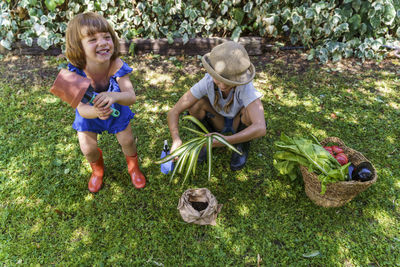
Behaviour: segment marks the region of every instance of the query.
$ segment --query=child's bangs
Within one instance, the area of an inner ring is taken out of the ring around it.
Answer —
[[[97,33],[102,32],[110,32],[110,29],[108,24],[107,21],[105,21],[99,18],[93,19],[95,18],[90,18],[90,20],[82,21],[81,35],[91,36]]]

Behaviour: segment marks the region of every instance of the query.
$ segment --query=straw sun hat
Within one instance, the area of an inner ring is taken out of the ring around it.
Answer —
[[[234,86],[247,84],[255,77],[255,67],[250,61],[249,57],[244,47],[240,44],[232,41],[228,41],[214,47],[210,53],[205,54],[202,58],[203,65],[209,74],[215,79],[228,85]]]

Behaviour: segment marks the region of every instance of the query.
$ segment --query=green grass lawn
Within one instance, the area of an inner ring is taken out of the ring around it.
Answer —
[[[145,189],[137,190],[131,185],[123,154],[114,135],[104,134],[99,137],[99,145],[103,150],[106,169],[103,188],[98,194],[91,194],[86,187],[91,169],[80,151],[75,131],[71,126],[75,113],[68,105],[49,93],[49,89],[58,71],[57,66],[66,61],[55,58],[2,56],[0,67],[0,265],[121,266],[255,266],[285,265],[302,266],[400,266],[400,160],[399,151],[400,123],[399,60],[393,60],[377,63],[361,63],[350,61],[324,66],[305,61],[303,55],[292,53],[252,58],[258,69],[255,85],[264,95],[262,100],[268,125],[267,136],[252,142],[249,162],[243,170],[235,172],[229,170],[230,151],[215,148],[212,178],[208,181],[206,164],[199,166],[196,176],[189,178],[183,186],[180,179],[169,185],[169,176],[160,173],[160,166],[153,163],[160,155],[164,139],[170,139],[166,121],[166,113],[186,90],[205,74],[196,58],[168,58],[153,56],[124,58],[134,69],[131,78],[139,101],[132,108],[136,114],[133,124],[142,169],[149,181]],[[282,133],[307,137],[312,133],[320,140],[329,136],[339,136],[348,146],[361,152],[375,165],[379,181],[343,207],[326,209],[315,205],[306,195],[301,177],[293,182],[278,175],[272,164],[273,144]],[[177,209],[178,199],[187,188],[207,187],[223,205],[215,226],[202,226],[184,223]],[[182,129],[183,140],[192,135]]]

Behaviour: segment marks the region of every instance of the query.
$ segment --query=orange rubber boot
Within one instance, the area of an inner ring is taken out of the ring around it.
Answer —
[[[141,171],[140,171],[139,167],[137,154],[133,156],[129,156],[125,155],[128,167],[128,171],[131,177],[131,180],[134,186],[139,189],[145,187],[146,182],[145,177]]]
[[[98,148],[97,148],[100,154],[99,158],[96,162],[90,163],[92,170],[93,171],[89,181],[88,186],[89,191],[95,193],[99,191],[102,185],[104,173],[104,163],[102,155],[102,151]]]

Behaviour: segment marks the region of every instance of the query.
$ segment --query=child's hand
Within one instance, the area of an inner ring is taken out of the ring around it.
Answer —
[[[182,144],[182,140],[180,139],[176,140],[175,139],[172,143],[170,151],[171,155],[175,149],[176,150],[179,146],[183,145]],[[178,157],[176,157],[175,156],[174,161],[178,160]]]
[[[213,134],[218,135],[225,139],[227,139],[225,138],[227,137],[222,134],[217,132],[214,132],[210,133],[204,135],[206,136],[211,136]],[[214,138],[213,139],[213,147],[216,146],[222,146],[222,144]]]
[[[112,93],[110,92],[103,92],[99,94],[98,94],[93,101],[93,103],[94,107],[98,108],[100,107],[107,108],[107,109],[111,107],[111,105],[115,103],[116,101],[114,98]]]
[[[112,110],[111,108],[101,107],[94,107],[96,112],[99,119],[104,120],[108,119],[113,111]]]
[[[180,139],[178,140],[176,140],[172,142],[172,145],[170,151],[171,153],[180,146],[182,145],[182,140]]]

